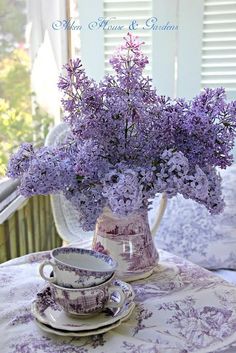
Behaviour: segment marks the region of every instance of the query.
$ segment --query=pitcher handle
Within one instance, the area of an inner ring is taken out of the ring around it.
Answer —
[[[153,227],[152,225],[151,232],[152,236],[155,236],[160,225],[160,223],[165,212],[167,204],[167,198],[166,193],[163,193],[161,197],[159,208],[158,208],[155,221]]]

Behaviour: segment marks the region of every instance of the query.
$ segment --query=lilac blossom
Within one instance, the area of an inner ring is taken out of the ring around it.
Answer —
[[[34,152],[33,145],[29,143],[23,143],[21,145],[16,153],[12,155],[8,165],[8,176],[12,178],[17,178],[21,176],[28,170],[30,163],[31,160],[34,154]]]
[[[169,198],[179,193],[204,205],[213,214],[221,212],[224,205],[221,193],[221,180],[215,168],[225,168],[233,163],[231,152],[236,134],[236,101],[227,103],[224,88],[205,89],[190,101],[163,96],[159,96],[152,86],[152,80],[142,74],[149,59],[142,53],[140,40],[129,33],[121,46],[110,59],[110,63],[114,70],[114,75],[106,75],[102,81],[96,82],[87,76],[80,59],[72,60],[64,67],[64,72],[60,79],[58,86],[64,93],[62,104],[65,114],[64,120],[70,125],[70,135],[67,140],[56,147],[45,147],[37,149],[30,144],[23,144],[9,161],[8,176],[20,179],[20,192],[24,195],[62,193],[74,206],[78,211],[79,219],[84,230],[93,230],[98,217],[102,214],[104,207],[109,207],[114,214],[121,216],[131,214],[142,208],[147,208],[156,194],[165,192]]]
[[[103,189],[103,196],[108,200],[108,205],[112,211],[114,213],[118,215],[123,216],[136,211],[143,207],[143,195],[142,190],[143,186],[139,182],[137,173],[131,169],[125,169],[121,171],[113,171],[108,173],[104,178],[105,182]]]

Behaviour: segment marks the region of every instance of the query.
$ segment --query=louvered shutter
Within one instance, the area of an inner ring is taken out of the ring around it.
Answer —
[[[148,18],[152,17],[152,0],[104,0],[103,4],[104,8],[104,18],[111,19],[110,24],[115,26],[116,25],[124,25],[124,30],[104,30],[104,45],[105,67],[105,73],[111,73],[111,68],[109,64],[109,59],[114,50],[114,48],[120,45],[123,37],[129,32],[128,27],[132,20],[136,20],[140,24],[140,28],[132,32],[134,34],[139,36],[141,40],[145,42],[145,46],[143,48],[143,52],[148,56],[150,64],[147,66],[146,74],[150,74],[151,68],[152,42],[152,34],[150,30],[143,30],[142,28]]]
[[[228,98],[236,98],[236,0],[204,0],[204,14],[203,31],[202,54],[202,66],[201,87],[217,87],[222,86],[226,88]]]

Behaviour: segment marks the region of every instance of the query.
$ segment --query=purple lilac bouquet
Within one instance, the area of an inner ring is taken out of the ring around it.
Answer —
[[[224,205],[221,194],[221,179],[215,167],[225,168],[233,163],[231,152],[236,134],[236,101],[227,103],[224,88],[206,89],[190,101],[182,99],[172,100],[168,97],[158,95],[151,85],[151,79],[142,74],[148,59],[140,50],[141,44],[137,38],[128,33],[123,44],[109,61],[116,74],[107,76],[99,83],[87,77],[80,60],[71,60],[65,67],[65,75],[61,77],[58,86],[64,93],[62,101],[65,112],[65,121],[70,125],[70,133],[65,142],[55,147],[43,147],[36,150],[31,143],[24,143],[9,161],[8,176],[20,179],[20,193],[27,197],[36,194],[49,194],[61,192],[77,208],[81,224],[84,230],[92,230],[104,207],[109,207],[114,214],[122,216],[147,208],[156,194],[165,192],[169,198],[179,193],[204,205],[213,214],[220,213]]]

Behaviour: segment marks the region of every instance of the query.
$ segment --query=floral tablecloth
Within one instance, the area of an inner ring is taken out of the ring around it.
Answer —
[[[236,353],[236,287],[211,273],[193,264],[166,252],[160,251],[161,258],[160,263],[153,275],[147,279],[133,282],[133,286],[136,296],[136,307],[130,318],[119,327],[105,334],[84,338],[61,337],[43,332],[36,325],[30,310],[31,302],[37,293],[45,284],[38,274],[39,262],[50,256],[48,252],[31,254],[0,265],[0,353],[128,353],[152,353],[225,352]]]

